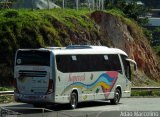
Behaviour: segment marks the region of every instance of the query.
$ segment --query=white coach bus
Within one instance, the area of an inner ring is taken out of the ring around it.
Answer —
[[[15,88],[14,95],[16,101],[24,102],[33,104],[35,106],[40,106],[52,103],[69,103],[71,108],[76,108],[77,104],[80,102],[98,100],[109,100],[113,104],[118,104],[121,97],[129,97],[131,93],[131,70],[130,63],[134,64],[136,69],[136,62],[128,58],[127,54],[123,51],[119,49],[114,48],[110,48],[102,46],[75,45],[74,45],[69,46],[61,48],[57,47],[44,48],[38,49],[21,49],[17,50],[15,58],[14,75],[14,80]]]

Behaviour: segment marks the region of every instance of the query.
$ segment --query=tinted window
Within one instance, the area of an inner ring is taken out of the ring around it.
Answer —
[[[56,57],[57,67],[59,71],[64,72],[82,72],[99,71],[119,71],[121,74],[121,67],[118,55],[57,55]],[[76,60],[75,58],[76,56]]]
[[[35,51],[18,51],[17,55],[16,64],[17,65],[36,65],[49,66],[50,64],[50,52],[46,51],[37,51],[33,50]]]

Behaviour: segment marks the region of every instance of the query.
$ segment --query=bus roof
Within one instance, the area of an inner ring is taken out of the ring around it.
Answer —
[[[96,46],[80,45],[71,45],[69,46],[56,49],[55,48],[51,49],[50,50],[56,55],[71,54],[122,54],[128,56],[125,52],[117,48],[109,48],[105,46]]]
[[[47,51],[51,51],[55,54],[53,55],[62,55],[77,54],[122,54],[128,56],[125,52],[120,49],[116,48],[111,48],[104,46],[98,46],[82,45],[70,45],[66,47],[49,47],[37,49],[18,49],[23,51],[28,50],[36,50],[40,51],[42,50]]]

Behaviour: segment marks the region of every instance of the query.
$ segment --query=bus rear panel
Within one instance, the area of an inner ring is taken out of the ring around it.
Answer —
[[[49,51],[28,50],[18,50],[16,56],[15,61],[14,76],[15,94],[15,100],[23,102],[31,103],[38,102],[54,102],[53,98],[53,79],[51,79],[52,75],[51,66],[51,52]]]

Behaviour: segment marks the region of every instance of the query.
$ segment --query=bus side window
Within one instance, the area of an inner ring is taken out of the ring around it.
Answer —
[[[125,75],[130,81],[131,79],[131,74],[130,63],[127,61],[126,60],[127,57],[123,55],[121,55],[122,60],[125,72],[124,70],[125,74]]]
[[[109,54],[108,57],[108,61],[107,59],[106,64],[108,64],[108,71],[116,71],[122,74],[122,70],[119,58],[117,54]]]

